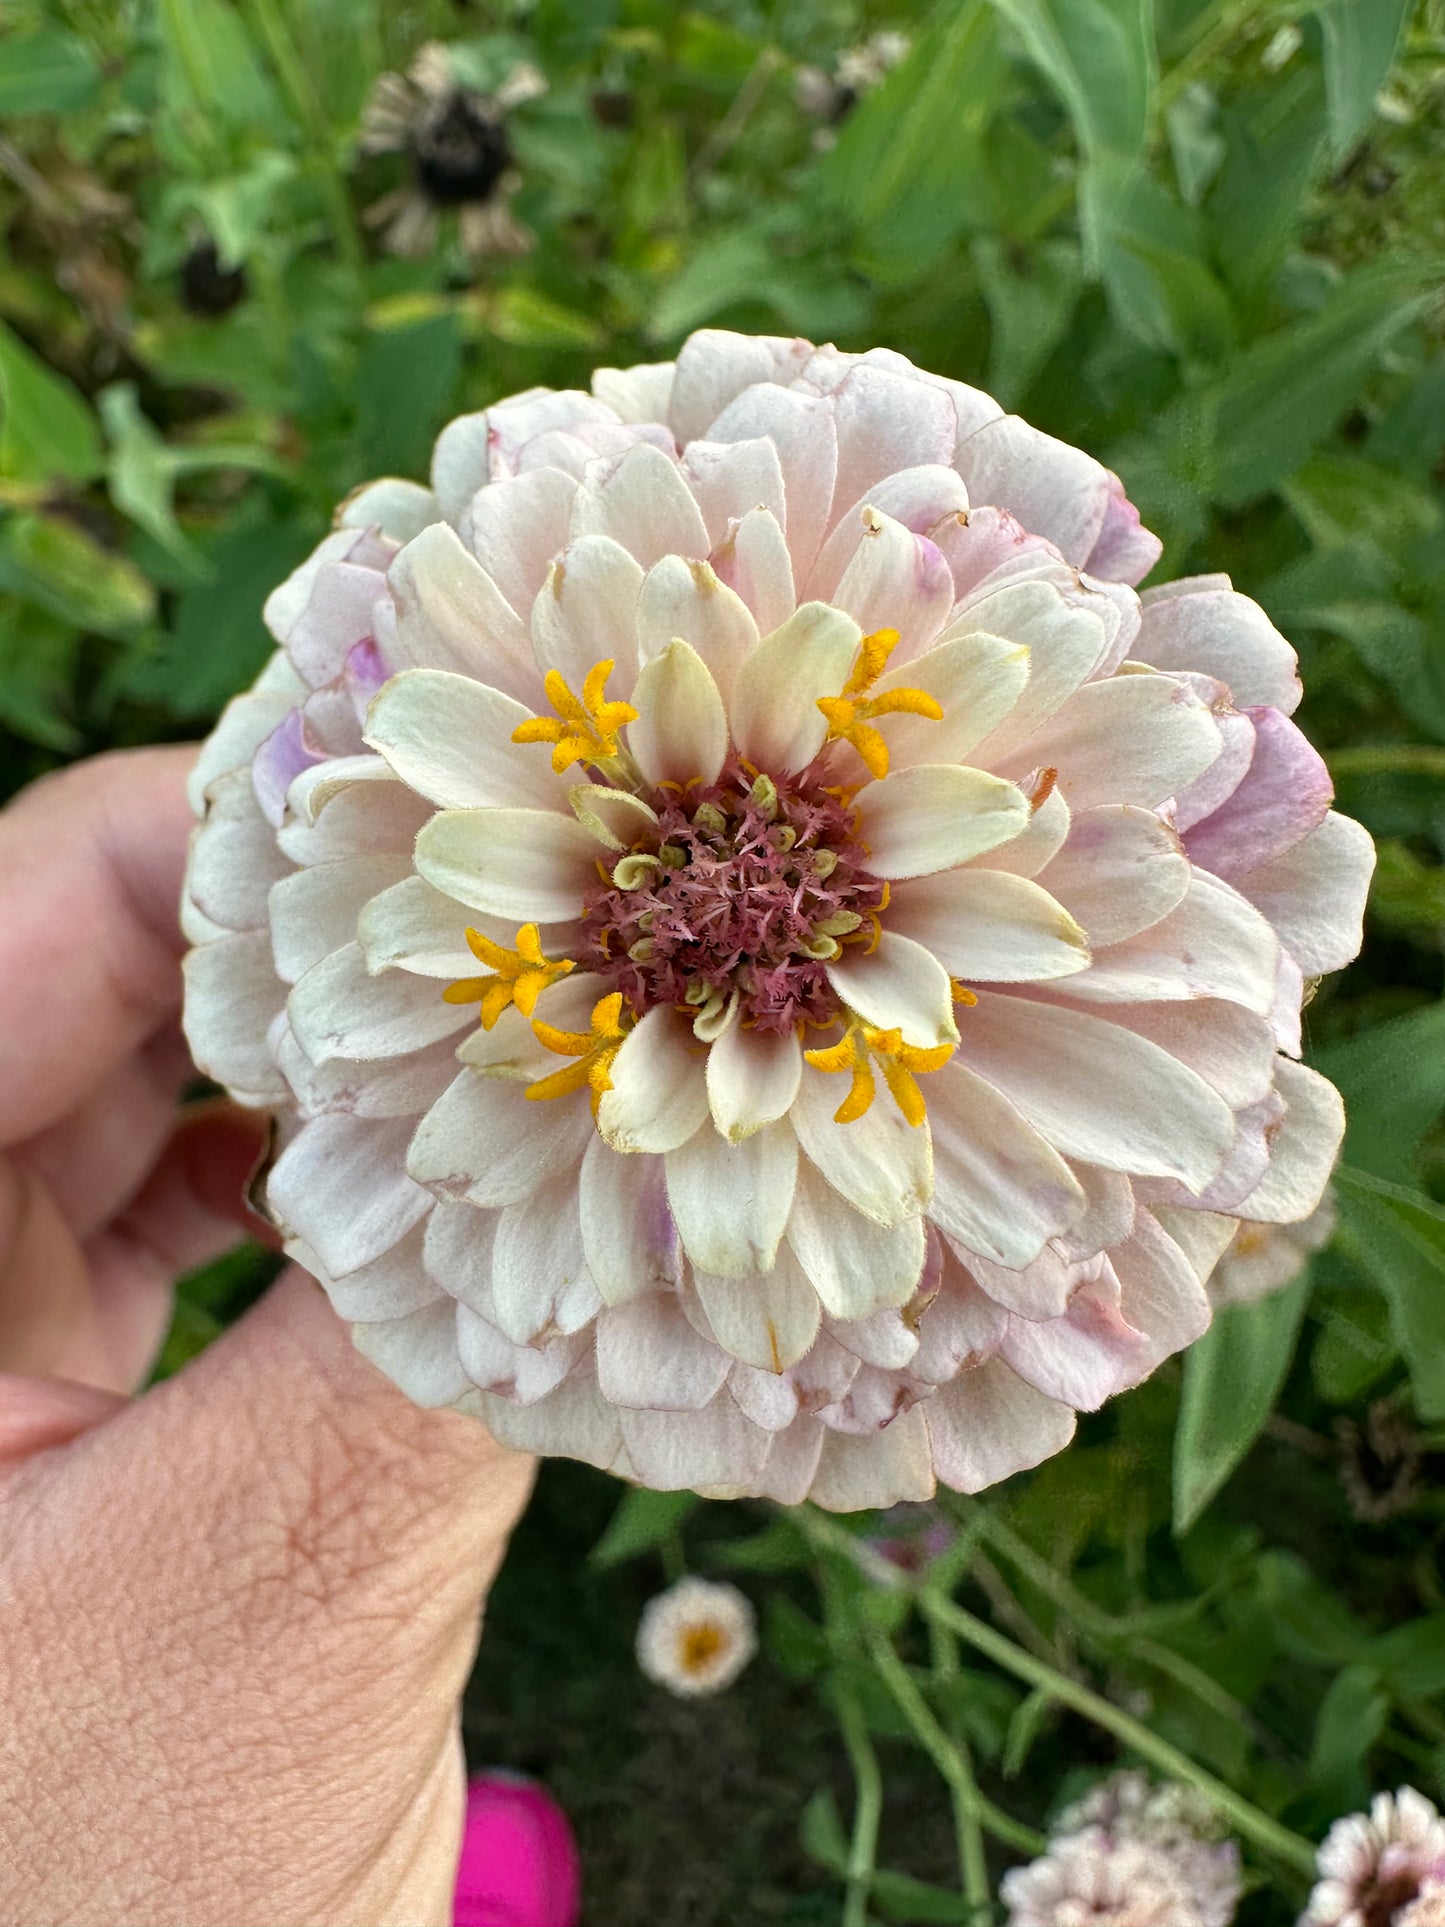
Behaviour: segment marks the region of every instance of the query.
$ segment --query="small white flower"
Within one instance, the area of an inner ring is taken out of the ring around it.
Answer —
[[[1054,1850],[1081,1838],[1091,1843],[1090,1854],[1076,1861],[1066,1857],[1069,1867],[1093,1867],[1095,1854],[1117,1857],[1134,1848],[1146,1848],[1152,1857],[1142,1892],[1147,1895],[1162,1877],[1158,1863],[1168,1861],[1177,1885],[1187,1897],[1189,1916],[1207,1927],[1229,1927],[1240,1899],[1240,1876],[1237,1844],[1223,1838],[1217,1813],[1196,1789],[1174,1782],[1153,1784],[1145,1773],[1131,1768],[1109,1776],[1061,1814],[1054,1827]],[[1117,1887],[1136,1905],[1139,1897],[1127,1883],[1130,1860],[1122,1877],[1116,1869],[1099,1878],[1106,1898]],[[1065,1913],[1058,1927],[1072,1927],[1072,1919]],[[1106,1910],[1103,1918],[1113,1921],[1114,1915]],[[1128,1913],[1123,1918],[1132,1923],[1135,1915]]]
[[[1205,1910],[1189,1888],[1184,1870],[1164,1848],[1142,1842],[1117,1840],[1100,1827],[1054,1840],[1046,1855],[1005,1875],[999,1892],[1009,1910],[1007,1927],[1209,1927],[1216,1917]]]
[[[686,1576],[647,1604],[640,1622],[636,1645],[638,1663],[645,1676],[681,1697],[701,1697],[721,1691],[733,1683],[758,1650],[755,1617],[750,1601],[734,1586]]]
[[[1349,1814],[1334,1823],[1320,1849],[1317,1861],[1320,1876],[1298,1927],[1440,1927],[1445,1921],[1445,1821],[1432,1803],[1413,1788],[1403,1787],[1394,1794],[1381,1793],[1373,1800],[1369,1814]]]
[[[1228,1305],[1253,1303],[1295,1282],[1311,1256],[1330,1241],[1339,1217],[1332,1193],[1327,1192],[1315,1210],[1300,1222],[1284,1225],[1242,1222],[1206,1285],[1215,1309]]]

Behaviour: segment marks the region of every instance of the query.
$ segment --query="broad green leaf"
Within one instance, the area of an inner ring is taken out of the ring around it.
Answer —
[[[224,4],[224,0],[158,0],[157,15],[164,55],[163,84],[168,104],[202,131],[213,131],[217,126],[281,132],[287,124],[276,93],[239,9]]]
[[[353,473],[414,476],[425,471],[434,439],[449,413],[461,366],[460,322],[455,312],[444,312],[408,326],[367,333],[356,375],[359,404]]]
[[[591,1553],[591,1563],[600,1568],[607,1568],[656,1548],[671,1539],[700,1502],[696,1495],[686,1492],[662,1492],[636,1487],[626,1491],[603,1535]]]
[[[99,73],[91,52],[78,36],[60,29],[44,29],[33,33],[7,38],[0,60],[0,117],[73,111],[88,105],[98,91]]]
[[[849,1858],[849,1844],[835,1797],[830,1788],[819,1788],[809,1799],[804,1809],[800,1825],[800,1843],[810,1858],[840,1876],[846,1874]]]
[[[1406,1183],[1412,1175],[1415,1148],[1421,1135],[1445,1108],[1445,1002],[1440,1002],[1311,1053],[1311,1063],[1336,1085],[1345,1100],[1347,1123],[1344,1157],[1351,1169]]]
[[[1375,98],[1388,78],[1402,31],[1415,0],[1324,0],[1317,10],[1324,40],[1324,64],[1331,151],[1335,162],[1344,162],[1375,111]]]
[[[70,382],[53,371],[8,329],[0,324],[0,474],[10,479],[87,481],[99,474],[104,464],[98,424],[81,396]]]
[[[1199,205],[1225,158],[1228,146],[1219,128],[1219,102],[1213,90],[1202,81],[1192,82],[1171,102],[1164,116],[1180,196],[1191,208]]]
[[[1173,1526],[1176,1535],[1186,1533],[1238,1465],[1263,1428],[1284,1381],[1293,1354],[1309,1288],[1307,1276],[1253,1304],[1227,1307],[1217,1312],[1209,1331],[1185,1354],[1183,1386],[1174,1445]]]
[[[975,242],[973,253],[991,322],[987,388],[1008,408],[1016,407],[1034,378],[1066,334],[1084,282],[1078,247],[1068,240],[1046,241],[1025,256],[989,234]]]
[[[1373,426],[1365,444],[1368,452],[1377,461],[1426,477],[1445,447],[1445,353],[1438,352],[1427,362],[1417,377]]]
[[[1379,1286],[1389,1301],[1395,1334],[1411,1372],[1417,1411],[1427,1421],[1445,1420],[1445,1210],[1424,1196],[1343,1165],[1334,1178],[1341,1209],[1341,1236],[1356,1267]]]
[[[1369,1650],[1370,1662],[1378,1668],[1391,1692],[1398,1698],[1431,1698],[1445,1691],[1445,1612],[1436,1612],[1391,1629],[1373,1641]]]
[[[0,725],[22,739],[61,754],[74,754],[82,745],[73,717],[73,685],[80,638],[75,626],[14,595],[0,592]]]
[[[961,1895],[891,1870],[876,1870],[870,1883],[870,1897],[888,1920],[903,1923],[986,1921],[989,1917]]]
[[[1350,1665],[1336,1675],[1319,1707],[1309,1764],[1309,1779],[1325,1799],[1330,1811],[1337,1812],[1364,1804],[1369,1791],[1363,1762],[1383,1730],[1389,1710],[1389,1698],[1381,1692],[1379,1671],[1370,1665]]]
[[[0,589],[25,597],[68,624],[111,637],[126,637],[154,614],[155,589],[127,558],[104,547],[76,523],[51,514],[13,515],[0,528]]]
[[[1224,279],[1240,296],[1265,306],[1273,276],[1298,233],[1305,199],[1326,155],[1326,111],[1322,79],[1317,64],[1296,62],[1280,77],[1250,97],[1222,109],[1220,124],[1226,140],[1226,158],[1204,203],[1214,234],[1214,253]]]

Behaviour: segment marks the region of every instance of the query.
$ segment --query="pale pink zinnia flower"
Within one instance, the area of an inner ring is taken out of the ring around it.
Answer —
[[[1393,1795],[1383,1792],[1373,1799],[1369,1813],[1348,1815],[1334,1823],[1318,1853],[1319,1878],[1298,1927],[1445,1927],[1445,1820],[1429,1800],[1411,1787],[1402,1787]]]
[[[1006,1872],[999,1888],[1008,1910],[1007,1927],[1217,1927],[1218,1917],[1205,1909],[1191,1890],[1184,1870],[1170,1852],[1150,1842],[1114,1839],[1100,1827],[1054,1839],[1045,1855],[1026,1866]]]
[[[598,372],[590,394],[533,391],[451,424],[436,445],[431,488],[385,479],[350,497],[321,547],[266,604],[279,652],[201,751],[187,904],[187,1030],[199,1066],[280,1125],[267,1205],[370,1356],[418,1400],[476,1411],[509,1446],[577,1456],[641,1482],[863,1508],[985,1486],[1062,1448],[1075,1421],[1206,1328],[1206,1278],[1240,1222],[1294,1223],[1319,1204],[1343,1126],[1334,1089],[1298,1062],[1302,982],[1354,955],[1372,854],[1366,833],[1332,812],[1325,766],[1287,717],[1300,696],[1294,654],[1257,607],[1216,576],[1134,593],[1159,552],[1112,474],[961,384],[925,375],[898,356],[701,332],[667,365]]]

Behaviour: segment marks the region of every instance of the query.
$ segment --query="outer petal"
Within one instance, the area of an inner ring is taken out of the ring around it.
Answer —
[[[362,1060],[396,1057],[417,1051],[468,1026],[473,1020],[469,1010],[445,1002],[435,980],[397,971],[375,976],[368,973],[358,944],[350,943],[311,967],[292,991],[287,1006],[291,1027],[302,1048],[315,1064],[337,1057]]]
[[[1258,1187],[1232,1210],[1241,1218],[1257,1222],[1292,1224],[1308,1217],[1319,1205],[1335,1163],[1344,1129],[1344,1106],[1334,1086],[1316,1072],[1283,1056],[1276,1064],[1276,1085],[1287,1106],[1286,1114],[1273,1143],[1269,1167]]]
[[[1029,801],[1013,783],[979,770],[955,765],[920,765],[864,786],[855,799],[860,830],[869,851],[869,868],[875,875],[892,880],[930,875],[956,866],[1010,841],[1029,825]]]
[[[1190,784],[1220,753],[1223,739],[1208,708],[1187,685],[1172,678],[1144,672],[1117,676],[1081,687],[1005,766],[1010,770],[1043,765],[1058,769],[1058,785],[1073,812],[1120,802],[1154,808]]]
[[[928,1081],[928,1104],[934,1155],[934,1194],[927,1213],[933,1222],[968,1249],[1011,1269],[1020,1269],[1036,1259],[1047,1241],[1065,1231],[1081,1214],[1085,1201],[1083,1190],[1065,1162],[999,1091],[956,1059]]]
[[[540,467],[514,476],[502,487],[490,486],[475,493],[460,522],[462,537],[515,611],[529,611],[555,556],[566,546],[572,505],[578,488],[575,479],[556,468]]]
[[[675,1415],[665,1412],[620,1410],[619,1417],[627,1454],[636,1477],[655,1490],[669,1490],[720,1487],[730,1491],[751,1490],[761,1473],[772,1444],[772,1435],[750,1423],[728,1397],[721,1396],[700,1412]]]
[[[739,753],[774,775],[803,768],[823,745],[828,723],[816,706],[818,698],[838,695],[846,680],[863,632],[852,618],[822,603],[807,603],[754,649],[737,672],[731,706],[732,736]]]
[[[1227,683],[1238,705],[1269,705],[1290,714],[1297,706],[1302,694],[1295,652],[1256,603],[1232,589],[1228,576],[1214,575],[1180,580],[1146,591],[1141,598],[1142,628],[1133,650],[1137,658],[1162,669],[1201,671]]]
[[[392,1380],[413,1402],[427,1409],[453,1405],[470,1387],[471,1382],[461,1362],[458,1346],[456,1309],[449,1301],[420,1309],[398,1319],[354,1325],[352,1335],[356,1348]]]
[[[633,702],[639,713],[627,732],[628,744],[646,781],[653,786],[665,782],[712,784],[717,779],[728,750],[728,722],[718,687],[700,655],[684,640],[674,640],[642,669],[633,692]]]
[[[603,1310],[596,1324],[596,1355],[599,1386],[610,1403],[635,1410],[695,1412],[712,1403],[733,1365],[730,1356],[694,1330],[671,1292],[653,1292]]]
[[[783,1245],[772,1268],[746,1276],[722,1276],[699,1270],[694,1274],[697,1293],[717,1341],[730,1355],[758,1368],[780,1373],[807,1353],[818,1332],[822,1310],[814,1289],[789,1248]]]
[[[446,810],[435,815],[417,837],[415,862],[420,875],[459,902],[516,923],[565,921],[581,914],[585,890],[597,882],[598,843],[575,818],[533,809]]]
[[[1062,905],[1043,888],[1025,878],[985,868],[964,868],[902,884],[889,904],[888,930],[926,947],[946,972],[970,982],[1019,982],[1047,980],[1070,976],[1086,968],[1090,957],[1084,933]]]
[[[596,1133],[587,1146],[581,1170],[580,1201],[583,1244],[591,1272],[604,1303],[617,1305],[640,1293],[674,1288],[682,1278],[683,1260],[677,1228],[667,1201],[664,1165],[661,1157],[639,1154],[620,1156]]]
[[[1050,539],[1074,566],[1083,567],[1103,531],[1110,497],[1108,472],[1082,451],[1038,431],[1016,416],[1004,416],[985,424],[960,445],[956,461],[974,503],[995,505],[1011,512],[1025,528]]]
[[[738,396],[709,427],[708,440],[727,443],[765,437],[775,445],[781,465],[787,505],[787,545],[798,580],[804,579],[828,525],[837,472],[837,434],[833,407],[824,399],[771,385],[755,385]],[[765,634],[767,627],[760,611],[754,608]]]
[[[265,1043],[269,1025],[283,1006],[285,990],[273,967],[269,937],[263,930],[214,941],[192,950],[183,961],[186,989],[184,1024],[188,1045],[197,1067],[243,1100],[256,1104],[283,1102],[287,1088]]]
[[[612,1087],[603,1095],[596,1120],[604,1138],[618,1152],[667,1152],[684,1143],[707,1119],[708,1101],[703,1052],[694,1039],[690,1025],[668,1006],[659,1006],[647,1013],[630,1033],[611,1065]]]
[[[1134,938],[1096,952],[1092,967],[1070,981],[1067,994],[1074,1000],[1096,1003],[1216,998],[1232,1000],[1263,1017],[1274,1009],[1279,948],[1273,929],[1243,896],[1206,872],[1195,870],[1184,898],[1174,910]]]
[[[406,1160],[411,1176],[440,1196],[462,1199],[494,1209],[525,1199],[550,1171],[579,1165],[592,1128],[587,1105],[581,1100],[528,1101],[520,1082],[466,1068],[417,1126]]]
[[[865,1318],[877,1310],[905,1305],[916,1290],[924,1261],[924,1226],[919,1216],[886,1228],[851,1208],[805,1159],[800,1166],[787,1233],[788,1243],[829,1314],[844,1320]]]
[[[793,1199],[798,1159],[796,1138],[787,1123],[777,1121],[734,1145],[705,1125],[666,1157],[667,1198],[688,1258],[697,1270],[737,1279],[768,1271],[774,1264]]]
[[[371,900],[397,886],[410,867],[404,857],[385,855],[345,859],[290,873],[272,887],[267,904],[277,971],[288,983],[294,983],[325,957],[352,941],[358,930],[358,919]]]
[[[1266,916],[1301,969],[1312,976],[1341,968],[1358,953],[1362,939],[1362,917],[1376,853],[1368,833],[1353,820],[1331,812],[1315,831],[1280,856],[1237,880],[1239,889]]]
[[[675,461],[648,443],[638,443],[619,457],[602,458],[590,465],[575,498],[571,527],[573,538],[593,534],[609,536],[620,543],[646,570],[670,552],[701,559],[707,555],[710,546],[705,525]]]
[[[994,1358],[962,1374],[919,1408],[926,1422],[933,1463],[939,1480],[957,1491],[976,1493],[1063,1450],[1073,1436],[1076,1417],[1070,1408],[1027,1385],[1003,1360]]]
[[[929,1437],[921,1407],[901,1415],[879,1435],[856,1437],[832,1431],[825,1433],[823,1450],[809,1496],[820,1507],[838,1512],[887,1507],[901,1502],[926,1500],[934,1494],[935,1486],[929,1450]]]
[[[267,1178],[267,1202],[279,1221],[314,1248],[330,1276],[340,1277],[377,1259],[401,1241],[431,1207],[429,1195],[406,1174],[405,1161],[412,1120],[364,1120],[348,1115],[330,1115],[308,1122],[282,1153]]]
[[[701,329],[690,335],[679,353],[666,417],[681,443],[704,436],[727,406],[756,383],[788,382],[802,367],[812,351],[810,344],[796,337],[756,336],[715,329]]]
[[[1184,896],[1190,881],[1189,864],[1176,834],[1154,812],[1126,805],[1111,805],[1074,815],[1065,844],[1039,873],[1039,882],[1076,918],[1094,946],[1117,944],[1152,926],[1176,907]]]
[[[1185,838],[1191,860],[1230,880],[1277,858],[1322,824],[1333,796],[1333,786],[1326,764],[1295,725],[1275,709],[1251,711],[1255,732],[1254,754],[1240,783],[1216,811],[1189,830]]]
[[[517,1344],[531,1344],[553,1329],[567,1334],[581,1330],[599,1312],[600,1300],[584,1259],[575,1170],[563,1170],[558,1176],[545,1177],[525,1197],[502,1210],[497,1227],[492,1260],[492,1297],[497,1327]]]

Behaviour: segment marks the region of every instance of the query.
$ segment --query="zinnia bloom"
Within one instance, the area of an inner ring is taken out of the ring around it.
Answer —
[[[1334,1822],[1318,1853],[1319,1878],[1298,1927],[1445,1927],[1445,1822],[1433,1804],[1413,1788],[1403,1786],[1393,1795],[1381,1792],[1372,1802],[1369,1814],[1352,1814]]]
[[[681,1697],[699,1697],[714,1694],[732,1684],[758,1650],[755,1618],[750,1602],[735,1586],[688,1576],[648,1602],[639,1625],[636,1646],[638,1663],[645,1676]]]
[[[1319,1204],[1343,1128],[1337,1093],[1298,1061],[1303,980],[1354,955],[1373,852],[1363,830],[1331,812],[1328,775],[1287,714],[1300,695],[1293,653],[1256,606],[1215,576],[1135,594],[1159,550],[1112,474],[961,384],[926,375],[899,357],[703,331],[669,365],[598,371],[591,394],[535,390],[449,425],[436,446],[431,487],[385,479],[343,503],[335,530],[265,606],[278,654],[201,751],[187,905],[187,1031],[200,1068],[279,1121],[267,1206],[374,1360],[418,1400],[476,1411],[506,1445],[580,1457],[640,1482],[858,1509],[986,1486],[1061,1449],[1075,1420],[1202,1333],[1211,1315],[1204,1282],[1239,1223],[1294,1223]]]
[[[1334,1233],[1339,1218],[1332,1193],[1327,1191],[1316,1209],[1306,1219],[1290,1224],[1241,1223],[1207,1283],[1209,1296],[1216,1309],[1225,1305],[1253,1303],[1295,1282],[1313,1254],[1326,1246]]]
[[[1224,1927],[1234,1911],[1218,1917],[1191,1892],[1183,1869],[1164,1849],[1144,1842],[1113,1840],[1102,1828],[1090,1828],[1080,1833],[1058,1838],[1038,1860],[1004,1874],[999,1894],[1008,1908],[1007,1927]]]

